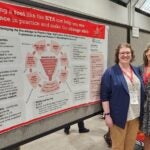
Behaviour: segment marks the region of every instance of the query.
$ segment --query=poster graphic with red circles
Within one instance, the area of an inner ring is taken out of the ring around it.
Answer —
[[[102,24],[69,16],[31,8],[21,6],[2,2],[0,2],[0,68],[1,66],[0,75],[0,133],[3,133],[13,129],[42,119],[74,108],[92,104],[99,102],[99,87],[102,74],[107,65],[107,51],[108,31],[108,27]]]

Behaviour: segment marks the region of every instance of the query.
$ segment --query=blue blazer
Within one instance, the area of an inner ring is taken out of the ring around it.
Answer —
[[[125,128],[125,124],[127,120],[127,117],[130,99],[129,94],[128,87],[126,81],[122,72],[121,69],[118,64],[117,64],[107,69],[105,72],[102,77],[101,82],[100,98],[102,102],[107,101],[109,101],[110,109],[110,114],[112,118],[113,122],[113,123],[122,128]],[[142,79],[139,73],[139,70],[135,67],[131,66],[135,74],[139,79],[141,83],[141,106],[140,115],[140,119],[142,119],[143,114],[144,96],[144,85],[142,81]]]

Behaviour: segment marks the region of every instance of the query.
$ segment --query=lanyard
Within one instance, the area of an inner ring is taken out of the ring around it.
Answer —
[[[125,76],[129,79],[132,84],[133,84],[133,71],[131,67],[130,68],[130,75],[126,73],[126,71],[125,70],[121,68],[122,71]]]

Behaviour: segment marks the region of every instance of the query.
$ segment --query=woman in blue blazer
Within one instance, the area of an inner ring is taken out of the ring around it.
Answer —
[[[145,88],[145,95],[146,95],[145,97],[144,106],[143,121],[141,127],[141,131],[145,134],[144,143],[144,150],[150,150],[150,44],[149,44],[146,49],[143,53],[143,65],[139,67],[140,71],[141,74],[144,82]]]
[[[144,86],[140,75],[138,69],[131,65],[131,63],[134,59],[134,52],[131,47],[130,44],[124,43],[123,44],[119,44],[116,50],[115,57],[115,62],[116,64],[110,68],[107,69],[103,75],[101,81],[100,99],[101,99],[104,111],[105,121],[106,125],[110,128],[110,132],[112,141],[112,150],[133,150],[134,148],[137,133],[139,129],[139,120],[142,119],[143,110],[144,92]]]

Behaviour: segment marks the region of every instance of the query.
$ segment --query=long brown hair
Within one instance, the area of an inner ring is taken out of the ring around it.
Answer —
[[[132,58],[130,62],[132,62],[133,61],[135,57],[133,49],[132,49],[130,44],[126,43],[123,43],[119,44],[116,50],[115,55],[115,63],[118,64],[119,62],[119,53],[121,48],[126,47],[124,48],[129,48],[131,51]]]
[[[143,54],[143,58],[144,66],[148,66],[148,60],[146,54],[150,49],[150,44],[149,44]]]

